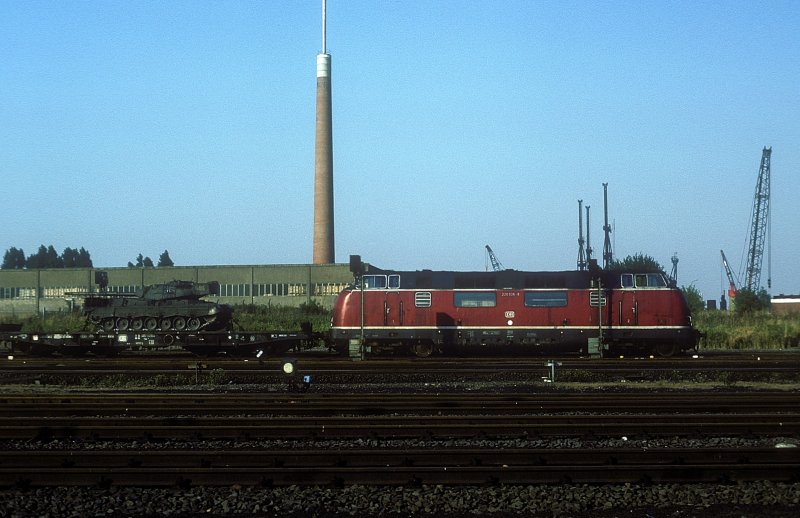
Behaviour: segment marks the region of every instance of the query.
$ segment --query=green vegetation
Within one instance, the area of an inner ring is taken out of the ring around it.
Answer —
[[[93,267],[90,253],[81,246],[80,250],[67,247],[61,255],[58,254],[53,246],[46,247],[41,245],[36,254],[31,255],[26,258],[23,250],[12,247],[5,252],[0,269],[51,268]]]
[[[612,260],[606,269],[613,271],[640,272],[658,272],[663,273],[666,277],[666,272],[660,263],[650,256],[640,252],[636,254],[628,256],[621,260]]]
[[[234,321],[239,328],[252,331],[267,330],[301,331],[303,323],[310,323],[313,331],[322,332],[327,331],[330,326],[331,312],[318,303],[313,301],[296,307],[266,305],[239,305],[234,308]]]
[[[781,316],[775,315],[763,310],[742,313],[736,312],[712,311],[700,311],[693,314],[694,323],[697,329],[706,334],[701,343],[701,348],[708,349],[731,349],[735,350],[752,349],[758,350],[767,349],[781,349],[800,346],[800,316],[796,315]]]

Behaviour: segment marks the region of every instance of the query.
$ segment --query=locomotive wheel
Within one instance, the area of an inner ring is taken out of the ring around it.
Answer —
[[[433,344],[427,342],[423,342],[412,345],[412,351],[417,357],[424,358],[431,356],[433,352]]]
[[[664,343],[660,343],[655,346],[655,352],[661,357],[671,357],[677,352],[677,348],[676,344],[669,342]]]
[[[158,321],[153,317],[148,317],[144,322],[144,328],[149,331],[155,331],[158,327]]]
[[[191,331],[195,331],[199,329],[201,325],[201,322],[199,318],[195,317],[192,317],[188,319],[187,324],[187,329]]]
[[[130,325],[130,321],[126,318],[119,318],[116,323],[118,331],[119,330],[124,331],[128,329]]]
[[[115,322],[113,318],[108,318],[103,320],[101,325],[102,325],[103,330],[109,332],[114,330]]]
[[[142,318],[137,317],[137,318],[132,319],[130,323],[130,328],[135,331],[138,331],[143,329],[144,325]]]
[[[180,331],[184,330],[186,327],[186,320],[182,317],[175,317],[172,322],[174,330]]]
[[[172,326],[172,321],[168,318],[162,318],[160,322],[160,326],[161,330],[169,330]]]

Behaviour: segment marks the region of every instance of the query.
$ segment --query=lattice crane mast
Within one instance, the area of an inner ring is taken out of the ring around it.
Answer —
[[[770,178],[771,148],[764,147],[763,149],[759,172],[754,198],[749,239],[745,277],[744,288],[754,292],[758,291],[760,287],[760,280],[764,251],[764,247],[766,236],[769,230]],[[768,271],[767,287],[771,289],[771,272]]]
[[[487,252],[488,257],[492,267],[493,271],[501,271],[504,269],[502,264],[497,258],[491,247],[487,244],[485,247]]]

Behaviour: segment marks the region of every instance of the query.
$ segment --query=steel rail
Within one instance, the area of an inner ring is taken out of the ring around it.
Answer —
[[[800,477],[800,449],[751,448],[745,449],[712,448],[703,450],[683,449],[549,449],[545,450],[451,449],[397,451],[388,450],[283,451],[242,450],[212,451],[95,451],[85,452],[17,451],[3,452],[0,468],[0,487],[21,487],[67,485],[108,487],[114,485],[157,486],[227,485],[231,484],[264,486],[298,484],[306,485],[377,484],[608,483],[642,482],[659,483],[739,482],[756,480],[795,481]]]
[[[800,413],[787,414],[690,414],[572,415],[460,416],[406,416],[304,417],[300,416],[284,417],[225,416],[219,417],[156,417],[136,416],[26,418],[22,424],[18,418],[0,418],[0,439],[49,441],[55,439],[112,440],[166,440],[179,438],[200,440],[323,439],[363,438],[368,439],[534,438],[547,437],[639,437],[786,436],[800,433]]]
[[[484,414],[503,415],[586,412],[591,413],[638,413],[663,414],[676,413],[775,414],[794,413],[800,406],[800,392],[686,392],[584,393],[422,393],[418,394],[376,393],[355,394],[225,393],[176,393],[162,394],[148,393],[68,394],[64,395],[32,394],[0,394],[0,417],[77,416],[122,415],[136,416],[181,415],[232,415],[243,414],[300,416],[418,414],[457,415]]]

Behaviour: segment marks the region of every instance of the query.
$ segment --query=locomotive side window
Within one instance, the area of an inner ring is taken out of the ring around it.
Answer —
[[[621,286],[624,288],[631,288],[634,286],[634,282],[633,275],[631,274],[622,274],[621,279]]]
[[[385,275],[364,275],[363,280],[365,289],[386,288],[387,283],[387,279]]]
[[[528,307],[562,307],[567,306],[567,291],[532,291],[530,292],[525,292],[524,304]]]
[[[431,307],[432,302],[431,293],[429,292],[415,292],[415,306],[419,308],[427,308]]]
[[[400,286],[400,276],[396,274],[390,275],[364,275],[363,280],[365,289],[386,289],[387,287],[391,289],[398,289]]]
[[[655,288],[666,287],[667,285],[663,275],[656,273],[650,273],[646,274],[635,274],[635,288]],[[625,284],[631,282],[632,274],[622,274],[622,287],[634,287],[630,284]]]
[[[454,292],[454,305],[457,307],[496,307],[496,292]]]

